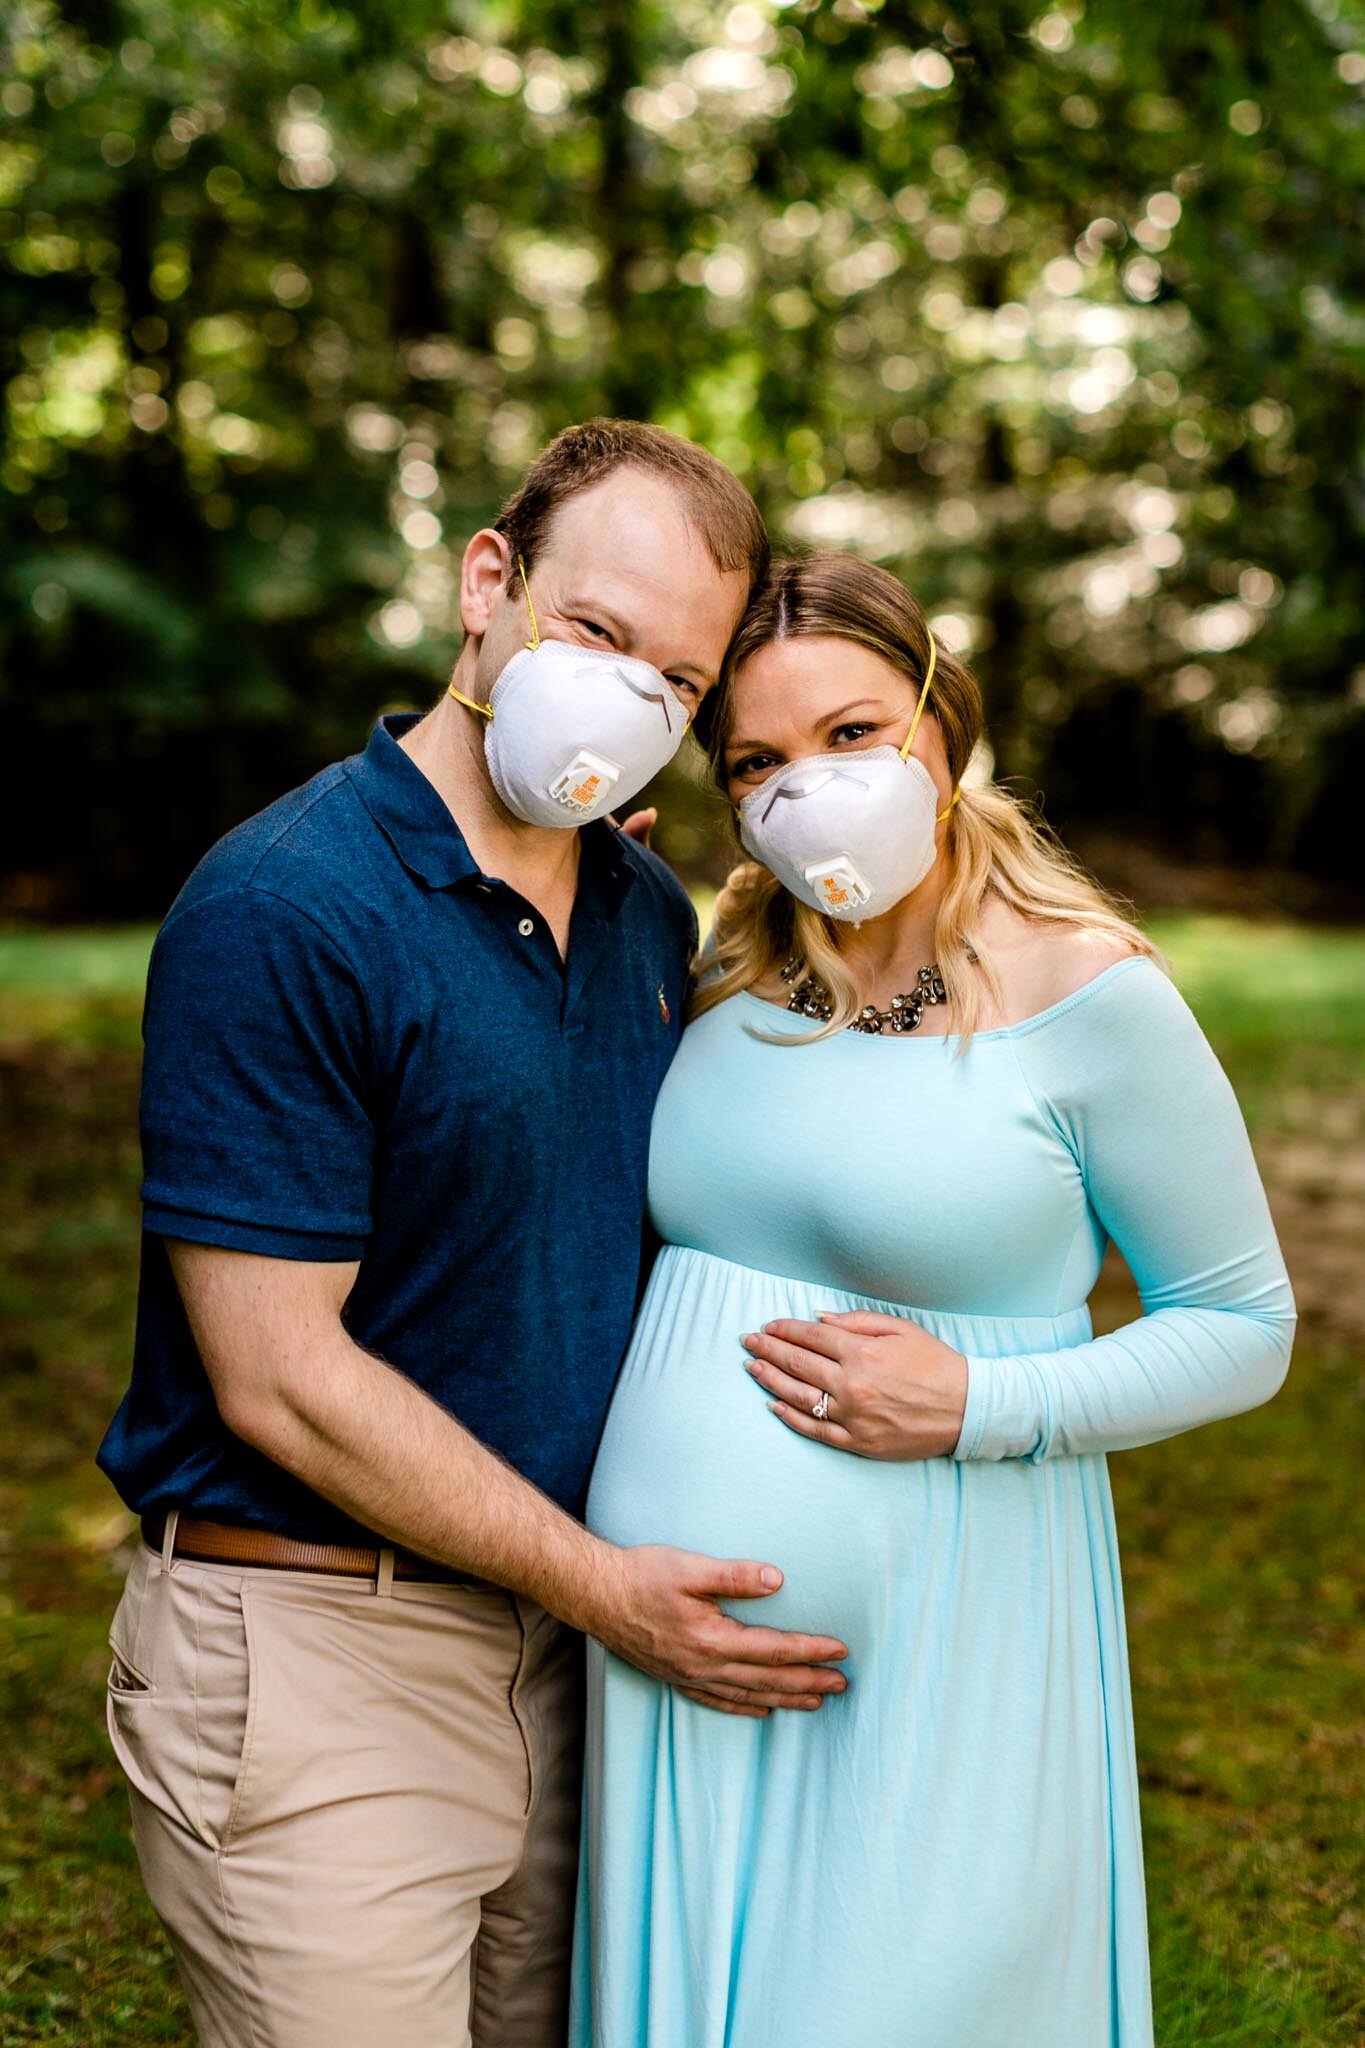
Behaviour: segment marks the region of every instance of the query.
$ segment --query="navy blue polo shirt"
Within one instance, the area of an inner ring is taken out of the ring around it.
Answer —
[[[174,1283],[164,1239],[179,1238],[283,1258],[360,1263],[344,1322],[356,1341],[390,1362],[564,1507],[579,1509],[640,1287],[648,1136],[653,1103],[678,1039],[696,925],[686,894],[659,860],[603,822],[583,830],[579,881],[565,962],[541,914],[509,886],[482,873],[440,796],[396,741],[413,717],[382,718],[364,753],[333,766],[224,838],[196,868],[162,927],[151,959],[144,1024],[142,1261],[132,1382],[102,1444],[98,1462],[136,1512],[171,1507],[310,1539],[355,1540],[356,1524],[223,1426]]]

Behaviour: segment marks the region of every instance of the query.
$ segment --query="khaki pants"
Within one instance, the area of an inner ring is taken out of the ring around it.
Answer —
[[[171,1937],[203,2048],[559,2048],[565,2033],[581,1760],[581,1640],[536,1605],[491,1587],[393,1583],[388,1552],[376,1581],[165,1560],[140,1545],[111,1631],[110,1737],[130,1784],[135,1841],[147,1890]]]

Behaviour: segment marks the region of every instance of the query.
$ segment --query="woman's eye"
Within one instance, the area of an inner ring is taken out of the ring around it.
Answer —
[[[611,636],[608,630],[595,621],[585,618],[580,618],[577,622],[586,632],[606,642],[611,642]]]
[[[737,761],[731,766],[730,775],[731,780],[739,780],[753,775],[768,772],[776,763],[776,757],[770,754],[754,753]]]
[[[676,675],[668,675],[666,679],[678,694],[686,697],[690,700],[696,700],[699,695],[699,687],[695,682],[688,678]]]
[[[878,730],[874,724],[867,722],[855,722],[842,725],[836,728],[831,735],[832,740],[853,743]]]

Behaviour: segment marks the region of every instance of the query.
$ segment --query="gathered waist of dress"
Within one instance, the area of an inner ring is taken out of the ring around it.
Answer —
[[[980,1313],[929,1307],[788,1275],[771,1273],[692,1247],[666,1243],[658,1254],[637,1319],[633,1351],[678,1332],[681,1324],[724,1326],[733,1315],[746,1332],[761,1322],[784,1317],[813,1321],[821,1312],[871,1311],[909,1319],[956,1350],[979,1357],[1055,1351],[1088,1340],[1093,1333],[1088,1305],[1084,1302],[1057,1314]]]

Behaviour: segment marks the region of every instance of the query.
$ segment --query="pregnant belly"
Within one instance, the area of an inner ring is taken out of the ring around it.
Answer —
[[[979,1606],[1016,1616],[1020,1582],[1045,1580],[1058,1511],[1071,1519],[1077,1509],[1075,1468],[1099,1462],[959,1464],[947,1457],[900,1464],[866,1460],[796,1436],[769,1411],[765,1392],[744,1371],[743,1335],[777,1316],[815,1317],[820,1311],[866,1308],[906,1314],[956,1347],[980,1356],[1073,1343],[1090,1334],[1085,1310],[1060,1319],[1003,1319],[936,1315],[740,1267],[695,1251],[669,1246],[655,1268],[613,1402],[596,1464],[586,1515],[591,1527],[618,1544],[663,1543],[722,1557],[778,1564],[785,1576],[781,1592],[760,1602],[730,1603],[743,1619],[840,1635],[856,1657],[881,1637],[889,1604],[904,1617],[907,1591],[925,1618],[945,1605],[959,1611],[969,1589],[977,1626],[988,1619]]]

